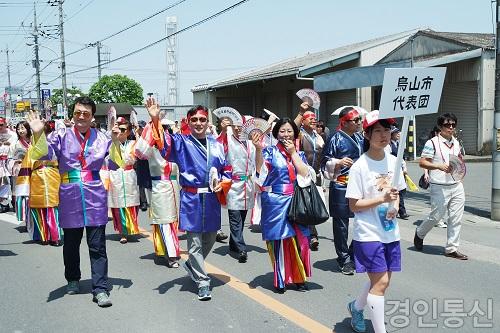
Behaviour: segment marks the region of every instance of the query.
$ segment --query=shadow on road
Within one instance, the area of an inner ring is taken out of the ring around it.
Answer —
[[[444,255],[444,249],[442,246],[430,245],[424,245],[422,253],[426,254],[435,255]],[[419,252],[421,251],[417,251],[414,246],[411,246],[407,248],[409,251],[417,252]]]
[[[132,280],[128,279],[115,278],[109,277],[108,280],[108,285],[109,291],[112,291],[116,286],[125,288],[130,288],[133,284]],[[66,284],[50,292],[47,299],[47,303],[61,298],[66,295]],[[92,294],[92,279],[86,279],[84,280],[80,280],[80,294]]]
[[[337,333],[352,333],[353,331],[350,322],[351,318],[349,317],[350,318],[346,318],[341,322],[337,322],[334,326],[334,332]],[[371,332],[373,331],[373,327],[370,320],[365,319],[366,327],[367,328],[366,332]]]
[[[258,276],[248,283],[249,287],[253,289],[260,287],[271,291],[276,292],[276,291],[273,285],[273,272],[270,272],[263,275]],[[309,290],[323,289],[323,286],[313,282],[307,280],[306,284]],[[295,291],[294,285],[287,285],[286,289],[291,291]]]
[[[215,249],[212,252],[219,255],[224,256],[229,254],[232,258],[238,259],[238,253],[233,251],[229,251],[229,246],[220,246]],[[252,245],[247,244],[246,249],[247,247],[247,252],[267,253],[268,252],[264,249],[260,247]]]
[[[143,238],[147,238],[148,236],[141,234],[136,234],[138,235],[133,235],[127,236],[127,242],[130,243],[135,243],[139,242],[139,240]],[[107,234],[106,236],[106,240],[116,241],[119,242],[121,238],[121,235],[117,234]]]
[[[20,233],[27,233],[28,231],[27,232],[27,227],[25,226],[20,226],[13,228],[18,231]]]
[[[170,281],[165,282],[153,290],[158,290],[159,294],[164,294],[173,287],[177,285],[181,286],[179,290],[185,292],[190,292],[197,295],[198,289],[196,285],[193,281],[189,276],[183,276]],[[219,287],[225,285],[229,281],[229,277],[217,274],[208,274],[212,277],[210,285],[211,289]]]
[[[341,273],[340,267],[339,266],[337,260],[332,258],[333,259],[327,259],[314,262],[313,267],[327,272]]]
[[[0,257],[15,256],[17,256],[17,253],[15,253],[10,250],[0,250]]]

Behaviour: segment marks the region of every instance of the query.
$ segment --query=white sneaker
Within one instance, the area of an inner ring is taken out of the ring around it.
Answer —
[[[435,226],[435,227],[442,228],[447,228],[447,224],[446,223],[445,224],[442,220],[438,222]]]

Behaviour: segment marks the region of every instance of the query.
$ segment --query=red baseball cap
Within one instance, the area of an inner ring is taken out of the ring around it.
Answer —
[[[2,117],[0,117],[0,124],[5,124],[6,123],[6,119]]]
[[[373,110],[365,115],[365,117],[363,121],[363,129],[365,130],[379,121],[379,111],[377,110]],[[391,118],[386,118],[386,119],[391,125],[395,123],[395,119]]]

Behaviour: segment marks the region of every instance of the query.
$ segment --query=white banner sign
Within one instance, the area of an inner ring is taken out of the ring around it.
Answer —
[[[434,67],[430,68],[389,68],[385,69],[384,79],[379,109],[380,113],[380,118],[392,118],[437,113],[446,72],[446,68],[442,67]]]

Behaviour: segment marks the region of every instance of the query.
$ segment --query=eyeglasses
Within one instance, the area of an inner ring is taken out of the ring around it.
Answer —
[[[445,123],[441,126],[445,127],[450,128],[456,128],[457,124],[455,123]]]
[[[207,122],[207,118],[203,117],[191,117],[189,120],[190,122],[195,123],[199,121],[199,122],[203,123]]]
[[[88,111],[81,111],[77,110],[73,112],[74,116],[74,117],[79,118],[82,116],[84,117],[82,118],[89,119],[92,115],[92,113]]]
[[[350,121],[356,123],[360,123],[362,120],[362,118],[360,117],[355,118],[348,121]]]

